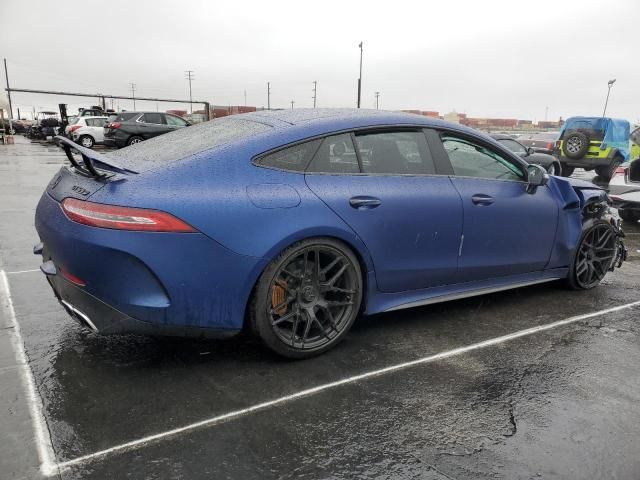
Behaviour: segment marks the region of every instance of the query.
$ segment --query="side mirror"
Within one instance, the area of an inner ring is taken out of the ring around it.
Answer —
[[[527,186],[527,193],[535,193],[538,187],[547,184],[549,177],[545,169],[539,165],[535,164],[531,164],[527,166],[527,177],[528,181]]]
[[[527,147],[527,155],[531,155],[535,153],[534,149],[531,147]]]

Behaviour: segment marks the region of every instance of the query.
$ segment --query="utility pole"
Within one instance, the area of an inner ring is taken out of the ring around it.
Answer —
[[[135,95],[136,84],[132,82],[130,84],[132,94],[133,102],[133,108],[134,112],[136,110]]]
[[[357,108],[360,108],[361,104],[361,95],[362,73],[362,68],[363,46],[363,42],[361,41],[359,45],[360,51],[360,66],[358,82],[357,101]]]
[[[270,82],[267,82],[267,109],[270,110]]]
[[[313,89],[313,108],[316,108],[317,94],[317,81],[313,81],[314,86]]]
[[[185,72],[185,78],[188,80],[189,84],[189,91],[190,107],[190,111],[191,115],[193,113],[192,104],[192,81],[194,78],[194,73],[192,70],[188,70],[186,71]]]
[[[293,99],[291,102],[291,109],[295,108],[294,107],[294,105],[295,101]]]
[[[21,119],[20,114],[20,110],[18,106],[17,111],[17,119]]]
[[[375,93],[375,99],[376,109],[379,109],[379,99],[380,93],[381,92],[377,91]]]
[[[608,81],[608,90],[607,94],[604,108],[603,113],[603,117],[605,117],[609,97],[611,89],[613,85],[616,81],[616,79],[613,79]],[[6,67],[6,62],[5,64],[5,69]]]
[[[6,84],[8,101],[9,103],[9,117],[10,129],[11,127],[11,121],[13,117],[12,109],[12,105],[10,87],[8,77],[7,65],[6,58],[4,58],[4,65]]]

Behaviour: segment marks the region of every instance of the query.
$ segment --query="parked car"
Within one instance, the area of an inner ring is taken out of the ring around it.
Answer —
[[[630,162],[626,168],[621,172],[616,172],[609,183],[609,187],[610,197],[620,216],[625,222],[636,223],[640,220],[640,158],[636,158]]]
[[[570,117],[565,123],[561,129],[556,151],[558,157],[562,165],[562,176],[570,176],[576,168],[582,168],[586,170],[595,170],[598,175],[608,180],[622,163],[629,159],[630,149],[630,126],[628,121],[624,120],[605,117]]]
[[[626,258],[618,221],[609,210],[607,193],[589,182],[550,176],[538,165],[530,165],[490,137],[463,126],[409,114],[358,110],[299,109],[250,113],[222,118],[176,131],[123,150],[101,154],[60,138],[73,165],[60,168],[41,197],[34,222],[41,241],[33,250],[43,258],[42,269],[61,304],[84,325],[103,334],[125,332],[213,337],[233,335],[246,328],[256,333],[267,346],[285,357],[304,358],[326,351],[342,340],[357,316],[429,304],[560,279],[575,289],[591,289]],[[71,148],[78,149],[84,160],[74,159]]]
[[[120,148],[141,142],[148,139],[183,128],[191,124],[178,116],[157,112],[126,112],[112,115],[109,121],[104,128],[105,144]]]
[[[542,153],[550,155],[554,154],[556,140],[559,138],[559,132],[535,132],[521,135],[518,139],[519,142],[526,147],[530,147],[537,153]]]
[[[27,130],[26,135],[29,139],[45,140],[50,136],[52,137],[58,134],[58,130],[60,125],[60,121],[58,112],[48,111],[42,111],[37,114],[36,122]]]
[[[549,175],[559,175],[561,170],[560,164],[557,158],[552,155],[534,151],[533,147],[526,147],[519,141],[509,135],[501,134],[492,134],[491,137],[498,141],[502,145],[525,160],[528,164],[536,164],[541,166],[546,170]]]
[[[97,144],[104,144],[104,127],[107,123],[108,117],[104,116],[86,116],[77,118],[73,124],[68,126],[67,134],[72,140],[86,148],[91,148]]]

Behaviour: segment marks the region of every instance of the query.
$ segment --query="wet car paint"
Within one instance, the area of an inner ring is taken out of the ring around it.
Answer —
[[[637,433],[640,376],[637,371],[639,345],[637,309],[597,318],[443,361],[352,384],[229,421],[75,466],[63,472],[62,478],[288,478],[536,478],[600,478],[614,474],[619,478],[632,478],[640,469]],[[8,275],[12,296],[58,461],[63,461],[317,385],[575,315],[638,300],[640,227],[627,227],[630,258],[623,268],[607,276],[602,286],[590,292],[569,293],[553,284],[361,319],[340,347],[318,359],[301,362],[283,361],[246,338],[209,342],[129,336],[100,337],[79,328],[51,297],[43,277],[37,272]],[[1,227],[0,268],[9,271],[34,269],[38,263],[27,248],[35,234],[30,219],[39,193],[50,176],[46,162],[62,160],[58,149],[41,156],[39,145],[33,155],[0,155],[0,169],[11,173],[13,185],[3,184],[2,216],[13,223]]]

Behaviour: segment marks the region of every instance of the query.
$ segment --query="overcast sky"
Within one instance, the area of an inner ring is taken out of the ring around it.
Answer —
[[[318,107],[355,107],[360,41],[364,42],[362,106],[374,107],[374,91],[380,91],[380,108],[438,110],[441,114],[453,110],[480,117],[488,116],[543,120],[548,106],[548,119],[578,115],[602,115],[608,79],[615,78],[607,114],[640,123],[640,4],[637,0],[423,1],[224,1],[142,1],[100,0],[64,1],[0,0],[0,57],[6,57],[12,87],[120,94],[130,94],[129,83],[134,82],[138,96],[188,98],[188,85],[183,71],[194,69],[193,98],[223,105],[243,105],[246,97],[247,105],[266,106],[266,83],[271,82],[271,107],[312,107],[312,81],[318,80]],[[90,99],[14,94],[14,104],[27,111],[69,103],[72,109],[96,103]],[[155,104],[137,102],[137,109],[157,109]],[[129,101],[119,101],[121,108],[132,109]]]

